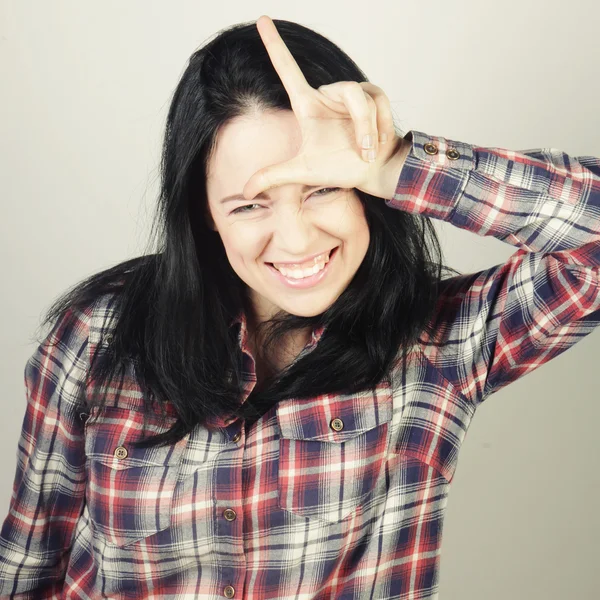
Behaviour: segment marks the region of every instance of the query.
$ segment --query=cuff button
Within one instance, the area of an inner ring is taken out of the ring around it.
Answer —
[[[428,143],[424,144],[423,148],[426,153],[432,155],[438,154],[438,150],[437,146],[432,143],[428,142]]]
[[[448,159],[452,160],[456,160],[460,157],[460,153],[454,148],[450,148],[446,151],[446,155]]]

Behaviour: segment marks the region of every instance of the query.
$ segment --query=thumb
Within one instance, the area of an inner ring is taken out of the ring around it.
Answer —
[[[320,183],[319,175],[308,168],[302,158],[297,157],[292,160],[266,167],[255,172],[246,183],[243,189],[242,193],[245,199],[249,201],[259,194],[272,188],[290,183],[299,183],[307,185],[316,185]]]

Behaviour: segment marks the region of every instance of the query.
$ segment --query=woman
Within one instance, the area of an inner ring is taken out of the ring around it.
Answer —
[[[600,160],[547,149],[523,152],[483,148],[415,131],[398,136],[387,98],[334,43],[298,24],[261,17],[257,22],[230,27],[194,54],[174,94],[167,120],[159,211],[160,251],[98,273],[60,298],[47,315],[54,328],[26,364],[27,401],[10,511],[0,533],[0,595],[12,597],[125,598],[436,598],[443,516],[460,448],[475,410],[490,394],[558,355],[594,329],[600,319]],[[430,218],[437,218],[482,235],[492,235],[518,248],[506,263],[474,274],[443,277],[440,252]]]

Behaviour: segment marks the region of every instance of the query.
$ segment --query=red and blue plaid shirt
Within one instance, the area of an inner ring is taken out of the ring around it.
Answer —
[[[460,449],[477,407],[489,395],[555,357],[591,332],[600,322],[600,160],[589,156],[573,157],[551,148],[517,152],[498,148],[485,148],[411,131],[412,146],[389,207],[438,218],[481,235],[491,235],[518,248],[505,264],[445,280],[434,320],[434,337],[423,337],[411,351],[407,365],[370,392],[280,402],[246,430],[243,423],[215,421],[215,431],[199,426],[178,443],[164,448],[134,449],[129,443],[142,436],[142,395],[132,370],[113,385],[106,407],[83,419],[80,415],[91,353],[108,333],[102,322],[111,310],[110,297],[101,297],[68,327],[62,319],[27,362],[25,372],[27,405],[17,452],[17,466],[9,512],[0,533],[0,597],[31,599],[164,598],[268,600],[432,599],[437,597],[443,519]],[[247,382],[244,401],[255,383],[254,362],[245,343],[246,327],[243,318],[238,322],[240,343],[245,352]],[[177,416],[170,410],[167,423],[151,418],[150,431],[165,431]],[[306,348],[316,345],[322,332],[316,331]]]

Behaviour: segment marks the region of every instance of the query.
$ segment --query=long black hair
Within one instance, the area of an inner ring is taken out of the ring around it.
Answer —
[[[280,312],[267,325],[265,347],[292,331],[322,326],[326,327],[318,345],[269,379],[241,405],[243,357],[232,322],[248,306],[246,286],[230,266],[219,234],[207,224],[206,167],[214,149],[217,133],[225,123],[254,109],[291,109],[289,98],[267,54],[253,21],[223,29],[193,54],[175,90],[168,114],[161,160],[161,187],[151,235],[158,242],[155,253],[148,253],[92,275],[62,294],[47,311],[43,325],[90,305],[106,294],[110,294],[115,322],[109,349],[89,367],[99,389],[107,386],[127,364],[132,365],[143,393],[145,410],[171,401],[178,415],[170,430],[143,440],[139,447],[173,444],[211,416],[241,417],[251,422],[280,400],[310,398],[326,393],[351,393],[372,388],[386,376],[430,324],[444,271],[441,248],[430,219],[387,207],[383,200],[356,190],[364,207],[371,238],[365,258],[347,288],[324,313],[308,318]],[[273,21],[312,88],[342,80],[368,81],[362,70],[336,44],[309,28],[284,20]],[[101,404],[105,398],[86,398],[87,406]]]

